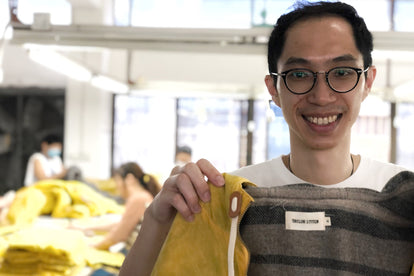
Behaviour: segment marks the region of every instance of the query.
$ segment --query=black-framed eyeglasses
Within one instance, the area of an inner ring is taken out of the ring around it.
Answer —
[[[272,75],[282,77],[287,88],[291,93],[300,95],[310,92],[316,83],[318,74],[325,74],[325,79],[329,87],[334,91],[338,93],[346,93],[354,89],[358,84],[361,74],[367,72],[369,68],[363,69],[351,67],[336,67],[327,71],[315,72],[308,69],[302,68],[291,69],[280,73],[275,73],[271,72]]]

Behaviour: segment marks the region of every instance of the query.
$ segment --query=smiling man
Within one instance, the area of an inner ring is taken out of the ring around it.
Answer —
[[[405,169],[391,164],[383,163],[356,155],[350,153],[351,129],[358,116],[361,104],[371,90],[376,74],[376,68],[372,64],[371,52],[373,47],[372,36],[367,29],[363,19],[357,16],[355,11],[347,5],[338,3],[305,6],[281,17],[270,37],[268,48],[269,75],[265,76],[265,82],[272,99],[282,110],[285,119],[289,126],[291,154],[269,161],[240,169],[233,173],[247,178],[260,186],[282,185],[306,182],[331,188],[346,187],[368,188],[380,191],[391,177]]]
[[[282,109],[285,119],[290,127],[291,154],[283,158],[285,165],[297,177],[315,184],[337,184],[351,176],[360,162],[359,156],[350,155],[351,128],[358,115],[361,103],[369,93],[376,74],[376,68],[369,63],[364,65],[364,58],[357,45],[351,25],[343,18],[328,15],[323,17],[311,18],[294,23],[284,35],[286,39],[281,56],[277,60],[276,67],[272,66],[278,73],[271,72],[273,77],[267,76],[265,81],[274,102]],[[362,38],[358,43],[371,47],[371,37],[367,36]]]
[[[240,232],[251,255],[248,275],[273,275],[282,272],[288,275],[333,275],[334,270],[351,273],[389,273],[392,265],[380,260],[391,260],[396,253],[377,254],[385,249],[400,248],[394,252],[404,252],[405,263],[395,269],[407,273],[413,261],[413,241],[406,242],[401,233],[397,234],[398,245],[390,245],[395,239],[391,238],[387,223],[376,221],[385,211],[370,203],[382,201],[382,193],[394,189],[402,182],[408,185],[407,191],[413,191],[413,173],[401,174],[405,169],[396,165],[372,160],[350,152],[352,126],[358,117],[360,106],[371,90],[376,74],[376,69],[372,62],[373,39],[364,22],[352,6],[339,2],[298,3],[295,9],[279,18],[269,39],[268,50],[269,75],[265,76],[265,83],[273,101],[282,109],[284,117],[289,126],[291,153],[272,160],[238,169],[230,174],[246,179],[260,187],[259,192],[253,188],[244,190],[245,185],[237,191],[242,196],[235,199],[231,193],[229,217],[234,218],[233,213],[245,216],[239,221]],[[182,167],[176,167],[165,183],[162,190],[147,209],[140,235],[122,267],[121,275],[147,275],[151,272],[177,211],[186,220],[195,223],[180,227],[186,231],[179,232],[173,225],[171,238],[167,240],[164,250],[171,246],[170,240],[186,236],[189,251],[191,259],[200,252],[208,251],[209,244],[214,243],[213,254],[217,253],[222,242],[211,242],[204,244],[205,248],[195,248],[197,236],[202,235],[201,239],[208,239],[204,231],[212,227],[220,217],[215,215],[208,223],[199,221],[208,213],[223,209],[228,203],[216,205],[217,188],[206,184],[205,177],[214,185],[227,192],[233,178],[225,177],[207,160],[202,159],[195,163],[189,163]],[[260,205],[262,195],[289,195],[272,206],[265,205],[274,199],[266,198],[264,208]],[[180,255],[168,269],[176,269],[182,259],[191,262]],[[304,236],[301,231],[325,231],[321,239],[313,239],[321,233],[313,232]],[[199,276],[202,264],[189,269]],[[249,207],[242,205],[251,200],[250,195],[256,202]],[[408,228],[404,233],[409,233],[414,229],[412,220]],[[219,264],[217,255],[207,263]],[[390,205],[400,210],[397,199]],[[241,273],[246,268],[235,265],[235,269]],[[320,195],[327,195],[330,201],[326,203]],[[366,229],[380,229],[376,232],[366,233]],[[302,196],[294,202],[289,201],[297,195]],[[354,246],[355,240],[364,245],[359,247]],[[325,216],[325,207],[329,210],[330,217]],[[364,263],[367,258],[379,261]],[[407,210],[413,210],[412,204],[407,204]],[[291,253],[277,251],[282,247]],[[374,222],[375,226],[370,224],[364,225],[365,221]],[[309,213],[309,209],[324,212]],[[366,248],[376,248],[366,254]],[[364,258],[373,253],[377,257]],[[356,231],[360,225],[367,228]],[[158,262],[157,269],[165,265]],[[233,256],[229,249],[229,261]],[[229,264],[229,276],[233,267]],[[240,253],[238,257],[246,252],[234,250]],[[304,201],[307,206],[298,206]],[[378,225],[387,229],[383,232]],[[326,205],[316,207],[321,202]],[[366,220],[358,221],[361,216]]]

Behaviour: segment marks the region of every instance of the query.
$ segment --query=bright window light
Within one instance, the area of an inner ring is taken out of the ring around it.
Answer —
[[[127,93],[129,90],[129,88],[126,84],[106,76],[101,75],[97,75],[92,77],[91,81],[91,85],[100,89],[113,92],[120,93]]]
[[[91,72],[83,66],[79,64],[56,52],[50,50],[34,49],[30,49],[29,53],[29,57],[34,61],[48,68],[64,75],[75,80],[82,81],[86,82],[90,80],[92,76]]]
[[[404,101],[412,101],[411,99],[413,98],[414,94],[414,80],[410,80],[397,86],[394,90],[394,94],[397,98],[398,99]]]

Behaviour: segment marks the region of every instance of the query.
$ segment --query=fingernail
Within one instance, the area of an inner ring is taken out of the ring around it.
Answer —
[[[208,191],[204,193],[203,196],[203,201],[206,202],[210,201],[211,197],[211,195],[210,191]]]
[[[220,186],[224,186],[225,182],[224,178],[222,178],[224,177],[220,175],[216,177],[216,184]]]
[[[189,215],[191,216],[187,217],[187,220],[190,222],[194,221],[195,217],[194,219],[194,215]]]
[[[195,213],[197,213],[201,212],[201,206],[199,205],[194,205],[196,206],[192,206],[194,207],[192,208]]]

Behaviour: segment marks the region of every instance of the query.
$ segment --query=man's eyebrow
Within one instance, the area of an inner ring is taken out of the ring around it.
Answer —
[[[346,55],[339,56],[333,59],[334,62],[349,61],[355,61],[357,60],[353,55],[349,54],[344,54]]]
[[[295,57],[290,57],[290,59],[289,57],[285,63],[285,65],[298,64],[307,64],[311,63],[307,60],[303,58]]]
[[[298,57],[289,57],[284,64],[285,65],[299,64],[302,65],[309,65],[311,62],[308,60],[304,58]],[[346,54],[339,56],[332,59],[331,62],[336,62],[353,61],[357,61],[357,58],[354,56],[350,54]]]

